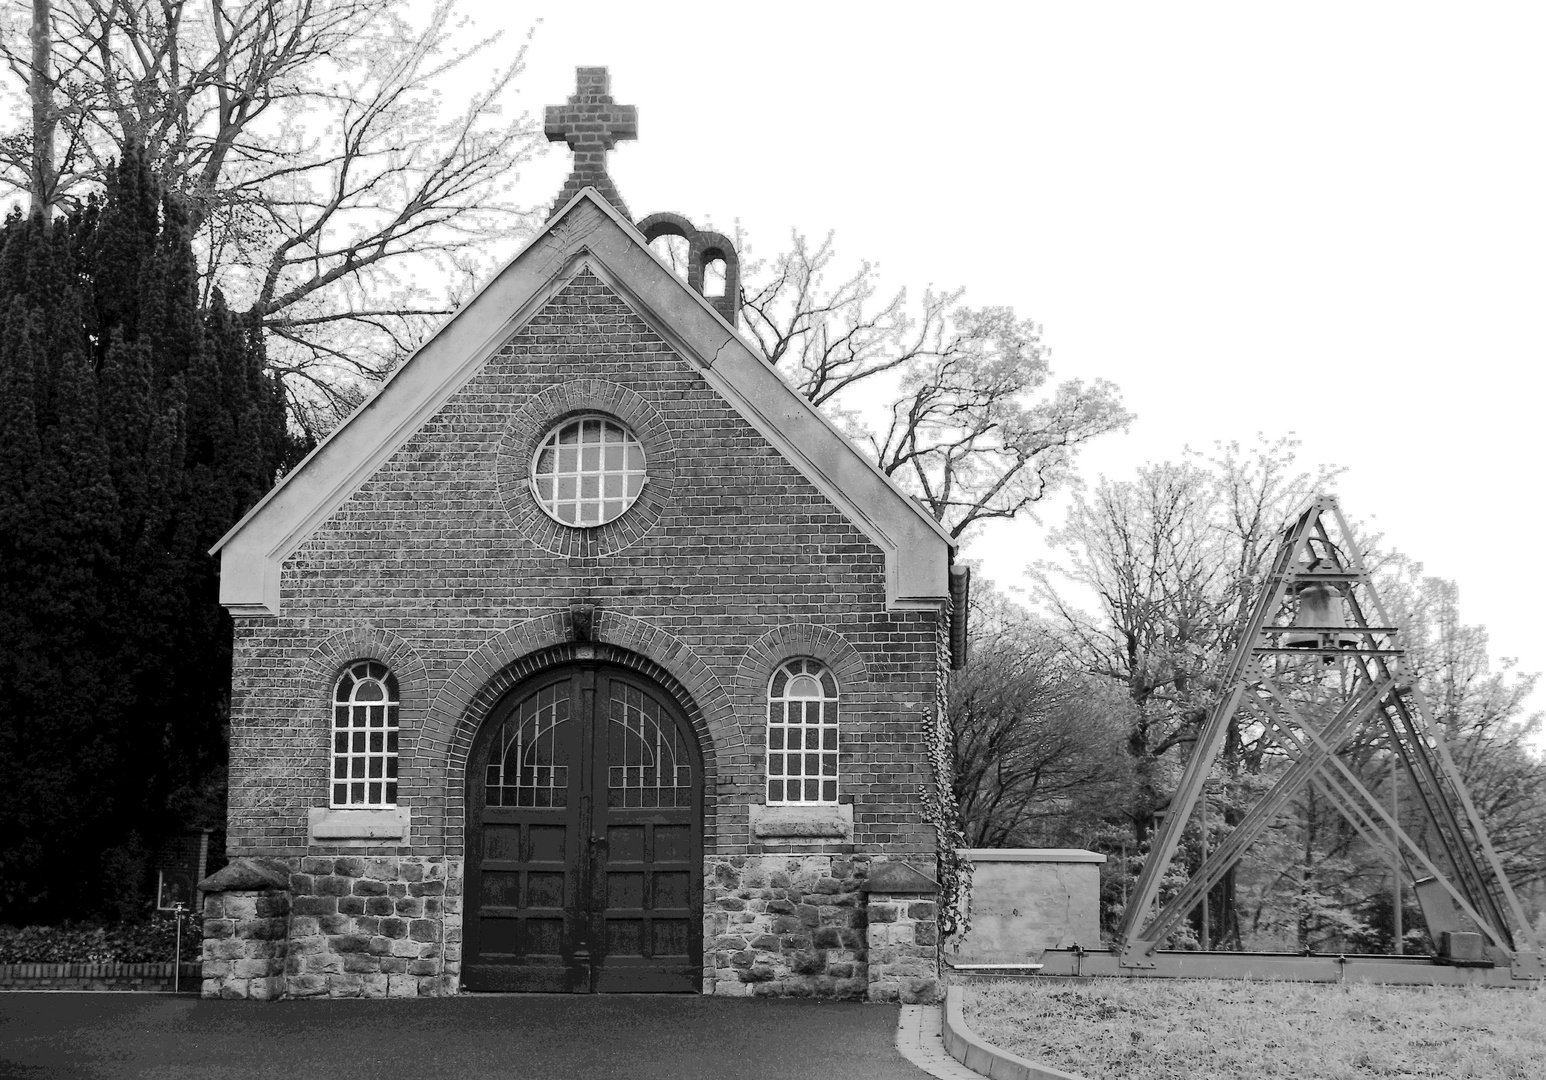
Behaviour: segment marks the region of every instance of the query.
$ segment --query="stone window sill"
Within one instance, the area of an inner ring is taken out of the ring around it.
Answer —
[[[308,843],[315,844],[351,846],[400,845],[408,843],[410,816],[408,808],[378,809],[335,809],[315,807],[308,809]]]
[[[807,841],[815,840],[852,843],[854,834],[854,809],[852,804],[801,806],[772,806],[755,804],[750,807],[750,824],[753,838],[766,841],[802,840]]]

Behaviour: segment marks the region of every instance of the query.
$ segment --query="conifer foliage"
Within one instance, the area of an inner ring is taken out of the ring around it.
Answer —
[[[131,916],[149,906],[146,858],[165,832],[221,824],[231,625],[217,601],[217,561],[206,552],[301,451],[286,431],[283,391],[267,374],[260,331],[233,316],[218,293],[201,304],[185,215],[176,199],[164,196],[140,153],[131,148],[111,173],[105,195],[52,222],[14,212],[0,229],[0,786],[0,923]]]

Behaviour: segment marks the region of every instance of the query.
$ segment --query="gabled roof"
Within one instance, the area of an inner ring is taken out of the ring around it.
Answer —
[[[885,553],[888,606],[934,606],[949,597],[948,566],[954,542],[943,528],[887,477],[738,335],[707,300],[676,276],[647,245],[642,235],[591,187],[576,195],[492,280],[432,335],[377,390],[210,550],[221,554],[220,600],[233,614],[278,615],[282,609],[281,565],[312,533],[467,382],[500,347],[580,271],[591,270],[678,353],[696,366],[708,383]]]

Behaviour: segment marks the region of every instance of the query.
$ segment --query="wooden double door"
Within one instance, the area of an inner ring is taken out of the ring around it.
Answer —
[[[580,662],[534,676],[502,699],[480,731],[469,758],[463,982],[469,990],[571,992],[696,992],[700,987],[702,955],[702,764],[696,736],[680,711],[659,685],[625,668],[600,662]]]

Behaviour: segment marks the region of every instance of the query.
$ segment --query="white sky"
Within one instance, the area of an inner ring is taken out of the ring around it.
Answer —
[[[1464,620],[1489,628],[1494,658],[1516,656],[1526,671],[1546,667],[1546,579],[1537,563],[1538,485],[1546,236],[1546,6],[1515,4],[844,4],[564,4],[502,12],[503,5],[474,6],[481,29],[509,26],[517,40],[540,15],[520,98],[533,112],[572,93],[576,65],[608,65],[616,100],[640,108],[640,138],[612,154],[612,174],[635,217],[668,208],[729,233],[738,219],[759,252],[775,253],[794,226],[815,239],[835,228],[840,254],[878,262],[889,286],[965,288],[971,305],[1006,304],[1043,324],[1056,376],[1113,379],[1138,417],[1129,435],[1105,437],[1082,456],[1084,475],[1128,477],[1137,465],[1222,441],[1297,433],[1303,462],[1347,466],[1338,488],[1349,516],[1460,586]],[[1012,586],[1045,543],[1030,521],[994,528],[966,547],[995,580]],[[521,183],[533,203],[555,196],[570,163],[559,145]]]

